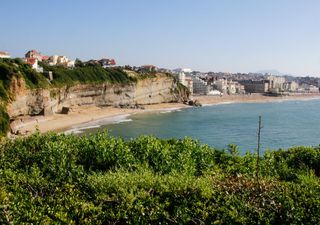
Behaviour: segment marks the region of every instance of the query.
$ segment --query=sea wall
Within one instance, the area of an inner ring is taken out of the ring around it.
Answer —
[[[158,74],[156,77],[143,79],[131,84],[110,84],[106,83],[102,84],[94,84],[78,85],[71,87],[66,87],[50,89],[37,89],[31,90],[26,88],[23,80],[14,79],[12,82],[13,101],[8,105],[7,110],[10,117],[13,121],[16,117],[32,115],[51,115],[55,113],[59,113],[63,107],[73,108],[85,105],[102,106],[127,106],[153,104],[171,102],[177,102],[182,99],[187,98],[179,93],[174,91],[177,88],[173,78],[164,74]]]

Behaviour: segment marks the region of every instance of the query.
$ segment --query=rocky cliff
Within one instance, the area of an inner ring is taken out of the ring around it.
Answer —
[[[65,107],[71,108],[85,105],[104,106],[126,106],[152,104],[161,103],[182,101],[188,98],[187,94],[177,90],[177,86],[172,77],[164,74],[158,74],[153,78],[148,78],[139,80],[135,83],[123,84],[110,84],[106,83],[93,85],[94,84],[79,85],[68,87],[45,89],[26,89],[23,79],[13,79],[11,89],[14,95],[13,100],[7,107],[8,114],[9,114],[12,121],[19,116],[36,115],[48,115],[61,112],[62,108]]]

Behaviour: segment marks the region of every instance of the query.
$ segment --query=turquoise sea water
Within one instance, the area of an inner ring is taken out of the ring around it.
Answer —
[[[183,138],[187,136],[201,141],[202,143],[219,148],[226,148],[228,144],[233,143],[239,146],[240,152],[252,151],[256,151],[257,139],[258,115],[262,115],[263,128],[261,132],[261,137],[262,149],[273,149],[286,148],[297,145],[314,146],[320,144],[320,99],[315,100],[293,101],[287,101],[267,103],[252,103],[226,104],[207,106],[199,108],[190,108],[169,112],[157,112],[133,115],[125,122],[114,124],[94,126],[85,130],[85,133],[93,133],[99,130],[108,129],[111,135],[124,137],[126,139],[133,138],[143,134],[156,136],[162,138]]]

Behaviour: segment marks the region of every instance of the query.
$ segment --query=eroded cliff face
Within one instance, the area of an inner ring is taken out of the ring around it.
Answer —
[[[14,100],[8,105],[7,109],[9,114],[12,119],[22,116],[31,115],[48,115],[60,112],[63,107],[67,107],[71,108],[78,107],[85,105],[104,106],[139,105],[174,102],[181,100],[181,96],[180,96],[174,92],[176,85],[172,77],[163,74],[159,74],[154,78],[147,78],[131,84],[108,84],[86,85],[79,85],[71,87],[58,88],[49,90],[39,89],[34,90],[26,89],[23,80],[14,79],[12,83],[12,91],[14,95]]]

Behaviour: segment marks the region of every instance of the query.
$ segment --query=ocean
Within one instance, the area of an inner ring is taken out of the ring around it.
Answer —
[[[285,101],[262,103],[238,103],[214,105],[197,108],[174,109],[165,111],[121,116],[111,119],[102,120],[87,124],[72,130],[73,132],[83,135],[93,133],[107,129],[111,135],[128,139],[137,137],[141,135],[153,135],[160,138],[180,138],[189,137],[199,140],[202,144],[206,144],[219,149],[223,149],[227,148],[228,144],[236,144],[242,154],[248,151],[252,152],[256,151],[257,145],[258,117],[262,115],[261,146],[261,150],[287,148],[294,146],[316,146],[320,144],[320,99],[309,100]]]

